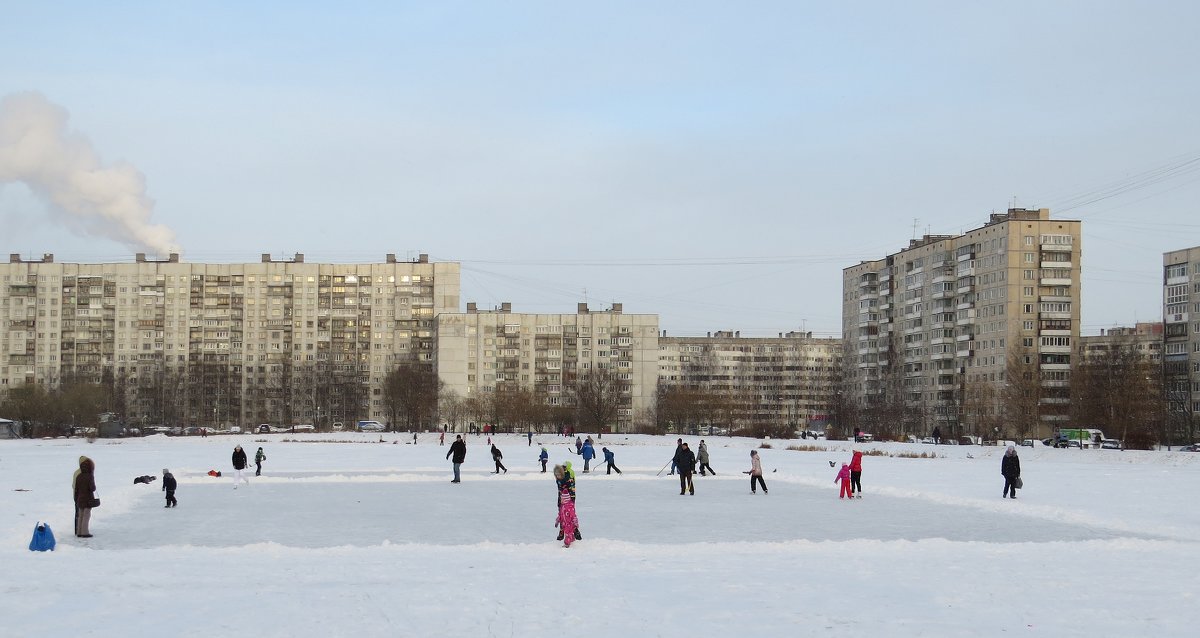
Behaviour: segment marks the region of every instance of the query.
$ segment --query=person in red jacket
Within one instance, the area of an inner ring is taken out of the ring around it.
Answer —
[[[850,471],[850,494],[851,498],[861,498],[861,493],[862,489],[860,481],[862,472],[862,452],[858,450],[854,450],[852,455],[852,459],[849,465]]]

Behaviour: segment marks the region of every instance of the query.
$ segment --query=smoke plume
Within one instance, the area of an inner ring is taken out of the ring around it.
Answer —
[[[154,202],[146,196],[144,177],[135,167],[121,161],[105,165],[89,141],[82,135],[67,128],[68,112],[37,92],[10,94],[0,101],[0,184],[19,181],[66,216],[69,225],[87,234],[115,240],[134,250],[164,255],[178,251],[174,233],[167,226],[150,224]]]

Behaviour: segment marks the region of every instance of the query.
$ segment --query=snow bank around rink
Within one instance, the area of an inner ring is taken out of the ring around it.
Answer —
[[[624,475],[582,474],[583,460],[566,451],[575,438],[538,435],[530,448],[523,434],[494,436],[510,472],[494,476],[485,437],[469,436],[463,484],[453,486],[438,435],[387,434],[334,433],[105,440],[0,441],[0,585],[4,635],[208,636],[241,630],[267,636],[483,635],[552,636],[583,632],[670,636],[808,633],[893,636],[1106,635],[1191,636],[1200,617],[1194,597],[1200,583],[1200,522],[1189,500],[1200,484],[1200,454],[1020,448],[1025,487],[1018,500],[1000,500],[999,448],[871,443],[859,447],[888,454],[935,451],[937,458],[864,457],[864,499],[839,502],[829,461],[846,462],[854,445],[846,442],[777,441],[705,436],[717,477],[696,477],[697,496],[678,496],[678,481],[664,471],[677,437],[606,435],[596,445],[611,447]],[[553,488],[535,460],[543,444],[555,463],[570,459],[579,473],[579,511],[585,540],[564,551],[553,538]],[[91,542],[71,536],[70,478],[81,452],[95,459],[102,507],[94,512]],[[250,454],[264,446],[264,475],[233,491],[229,453],[237,442]],[[180,508],[164,510],[160,483],[132,485],[134,475],[159,475],[168,466],[179,480]],[[60,541],[58,552],[39,554],[25,550],[35,520],[51,521]],[[749,449],[761,452],[771,496],[748,495]],[[811,451],[785,450],[788,445],[821,447]],[[210,468],[227,473],[218,479],[205,475]]]

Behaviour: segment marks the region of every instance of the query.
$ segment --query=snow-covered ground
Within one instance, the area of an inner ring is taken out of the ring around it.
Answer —
[[[892,455],[864,458],[864,499],[840,502],[829,461],[848,462],[851,443],[788,441],[761,450],[770,496],[748,493],[749,451],[762,441],[707,437],[716,476],[696,477],[696,496],[680,496],[676,478],[659,471],[672,455],[675,438],[611,435],[598,442],[613,449],[624,475],[586,474],[561,437],[498,436],[509,473],[495,476],[484,437],[471,437],[462,483],[455,485],[436,435],[383,435],[331,435],[260,435],[175,439],[0,441],[0,635],[7,636],[469,636],[1000,636],[1192,636],[1200,625],[1200,453],[1020,448],[1024,488],[1017,500],[1001,499],[1000,448],[867,443],[860,448]],[[572,460],[579,474],[577,507],[584,540],[565,550],[555,539],[555,490],[549,474],[539,474],[537,442],[549,448],[552,463]],[[93,511],[91,540],[73,537],[70,481],[81,453],[94,459],[101,507]],[[263,476],[234,491],[229,474],[234,443],[268,454]],[[60,543],[56,552],[27,552],[31,531],[38,520],[50,522]],[[164,509],[160,481],[164,466],[177,476],[179,508]],[[142,473],[161,477],[149,486],[131,483]],[[925,452],[938,458],[905,458],[900,454]],[[787,445],[817,446],[819,450],[786,450]]]

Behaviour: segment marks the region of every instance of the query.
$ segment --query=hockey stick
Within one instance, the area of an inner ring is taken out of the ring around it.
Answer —
[[[672,461],[668,461],[656,474],[656,477],[661,475],[661,472],[666,469],[668,465],[670,465]]]

